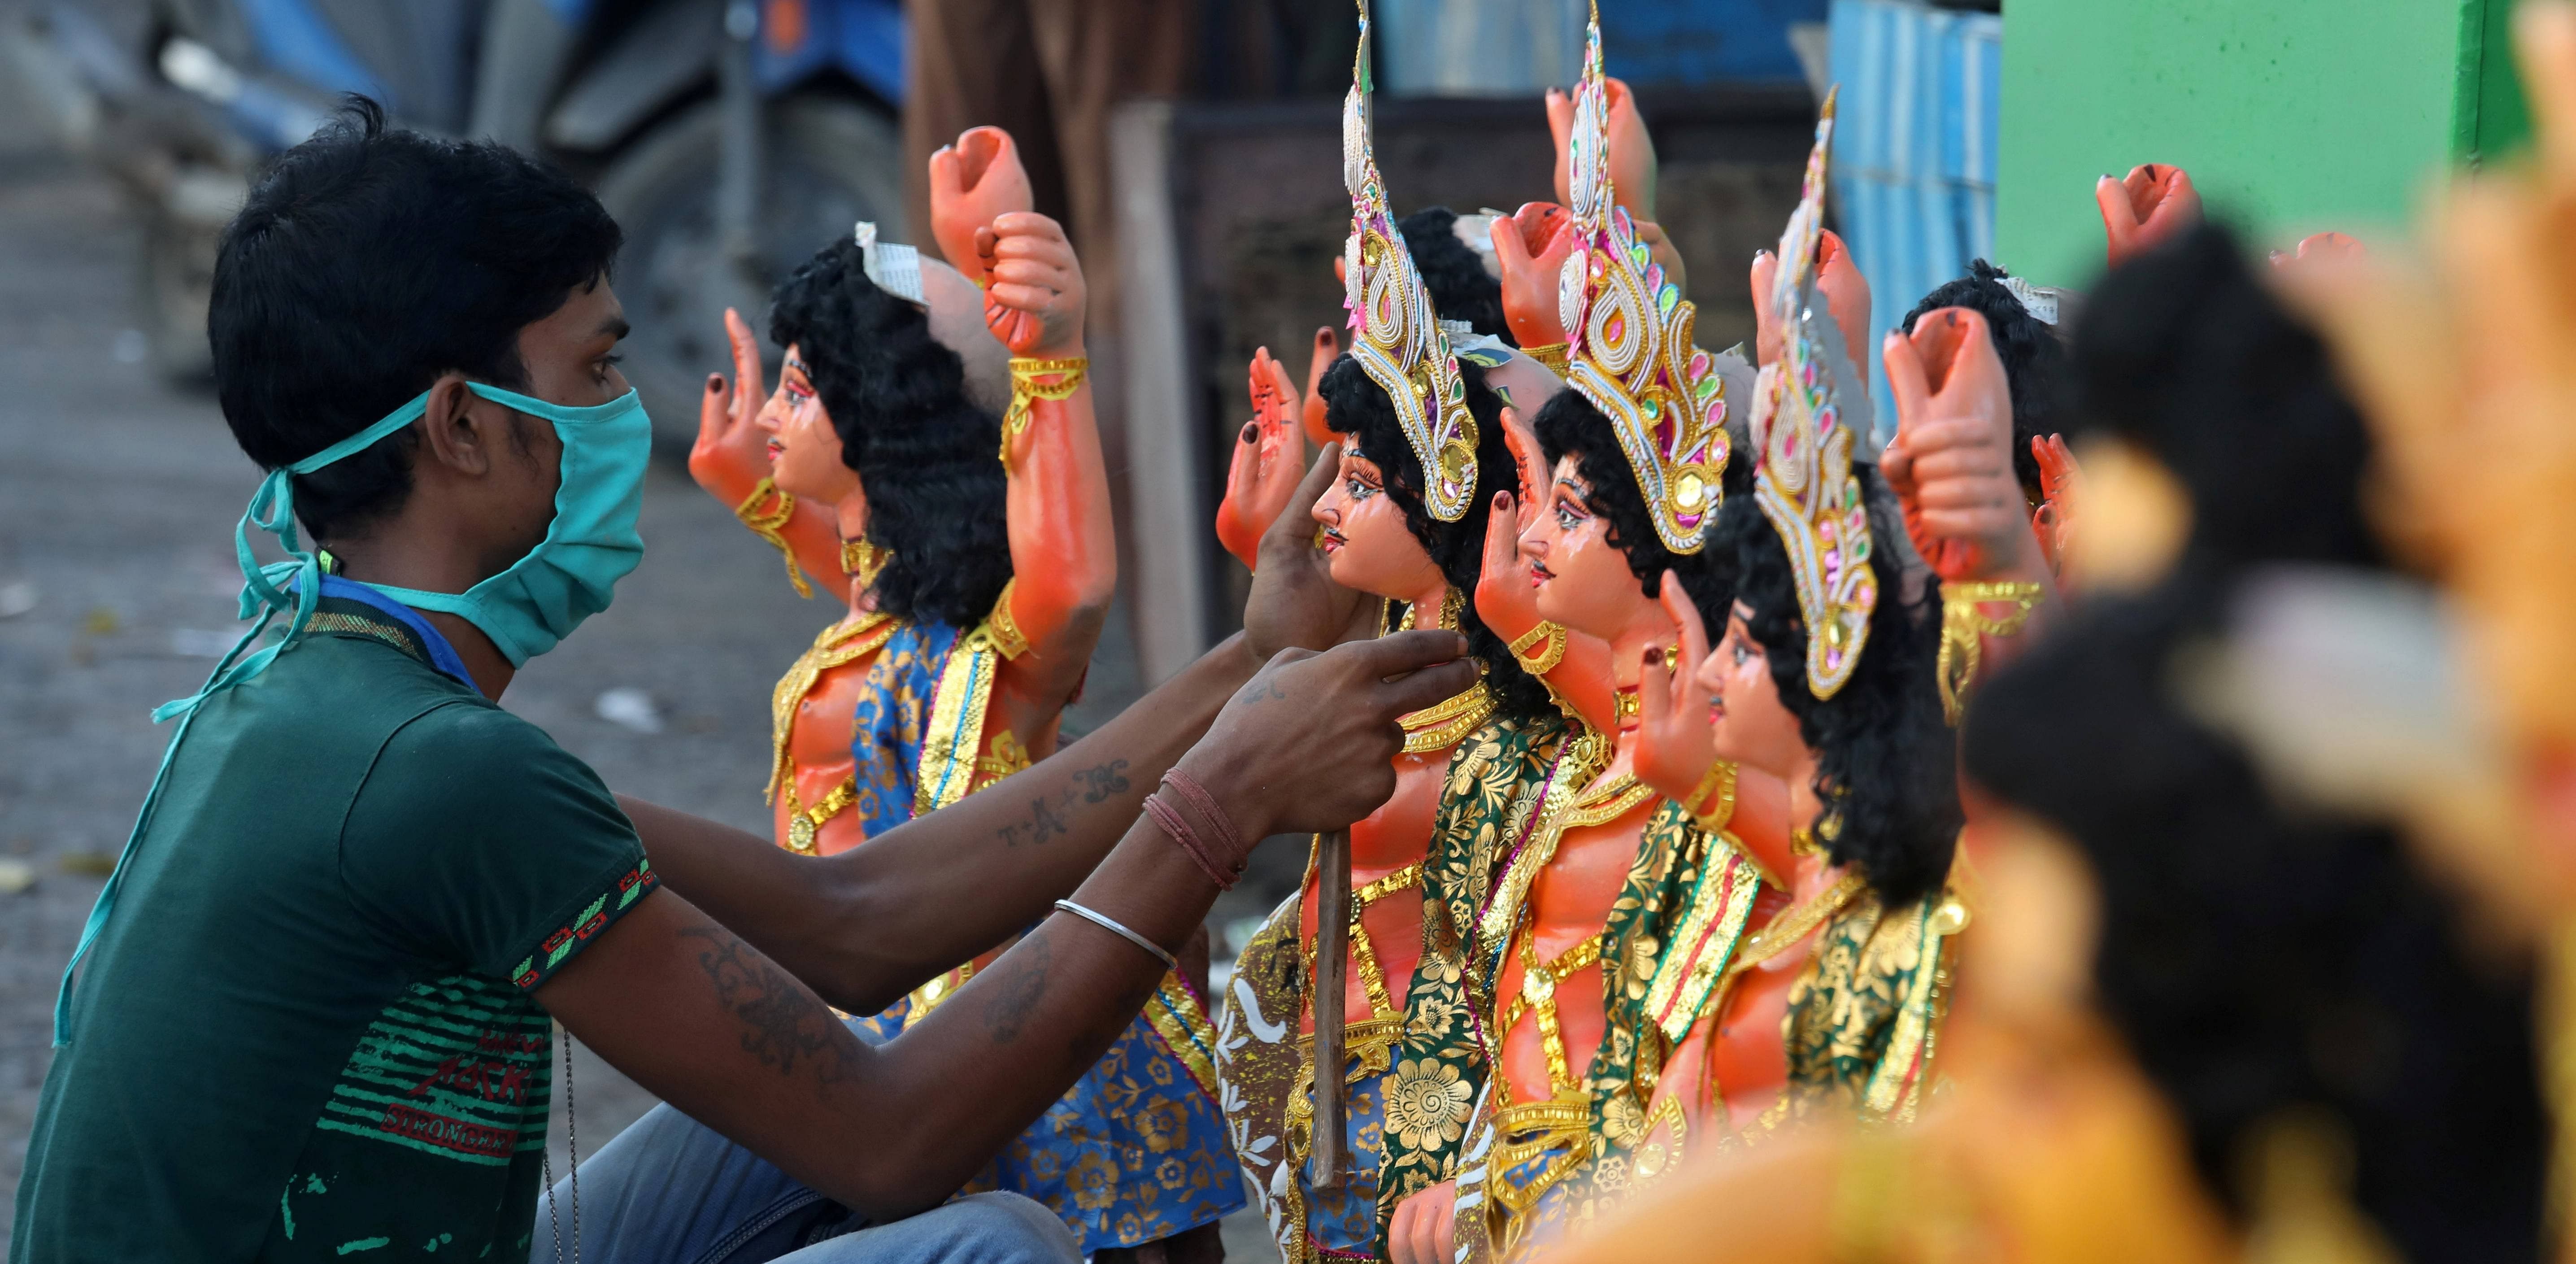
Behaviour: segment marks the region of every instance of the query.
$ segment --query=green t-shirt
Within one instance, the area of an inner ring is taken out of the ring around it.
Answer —
[[[158,812],[132,852],[114,913],[81,966],[68,1046],[56,1052],[40,1103],[16,1208],[12,1262],[526,1258],[535,1225],[551,1083],[551,1024],[530,993],[656,884],[634,830],[596,774],[538,730],[431,667],[421,636],[361,603],[325,597],[310,632],[259,675],[208,700],[168,767]]]

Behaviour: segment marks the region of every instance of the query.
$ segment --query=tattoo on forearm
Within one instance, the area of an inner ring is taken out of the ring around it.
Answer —
[[[1101,804],[1130,789],[1131,782],[1123,773],[1130,761],[1117,759],[1074,773],[1069,787],[1031,797],[1027,819],[1003,826],[996,834],[1008,848],[1042,844],[1072,832],[1075,822],[1073,810],[1077,802],[1084,804]]]
[[[839,1082],[851,1074],[847,1059],[852,1038],[824,1006],[792,978],[719,926],[684,929],[681,935],[705,941],[697,960],[713,984],[718,1000],[739,1018],[741,1047],[784,1075],[793,1073],[801,1061],[811,1066],[820,1086]]]
[[[1052,949],[1044,933],[1030,935],[1003,958],[1011,972],[994,981],[996,995],[985,1014],[988,1031],[996,1045],[1014,1043],[1030,1015],[1045,995],[1052,966]]]
[[[1083,795],[1083,803],[1099,803],[1130,788],[1130,781],[1121,773],[1130,765],[1126,759],[1116,759],[1076,774],[1076,780],[1087,784],[1088,788]]]

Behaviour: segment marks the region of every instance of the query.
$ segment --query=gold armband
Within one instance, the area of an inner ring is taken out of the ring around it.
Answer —
[[[1005,661],[1012,661],[1029,650],[1031,644],[1016,623],[1011,606],[1011,601],[1016,582],[1015,578],[1007,582],[991,610],[986,625],[988,635],[995,649]]]
[[[1522,667],[1533,675],[1543,675],[1561,663],[1566,651],[1566,639],[1563,628],[1552,622],[1541,622],[1510,643],[1508,648]],[[1534,658],[1530,650],[1542,641],[1549,642],[1547,649]]]
[[[792,519],[796,503],[792,495],[777,489],[772,478],[764,476],[734,511],[738,519],[748,528],[782,553],[791,583],[801,597],[810,598],[813,592],[799,569],[791,547],[783,533],[783,527]],[[764,511],[758,506],[774,497],[774,506]]]
[[[1037,399],[1062,400],[1070,397],[1084,382],[1087,373],[1088,357],[1052,358],[1013,357],[1010,361],[1012,396],[1003,419],[1000,455],[1007,474],[1011,467],[1011,448],[1017,437],[1027,428],[1031,406]]]
[[[1733,761],[1721,759],[1715,762],[1708,773],[1694,790],[1686,806],[1693,814],[1695,823],[1703,830],[1712,833],[1720,832],[1730,823],[1736,804],[1737,765]],[[1702,804],[1709,804],[1714,795],[1714,804],[1703,809]]]
[[[1943,588],[1943,622],[1935,671],[1947,720],[1954,727],[1960,722],[1967,694],[1981,666],[1983,636],[2014,636],[2024,627],[2045,591],[2040,583],[2021,581],[1944,583]],[[2017,609],[2002,618],[1989,617],[1982,608],[1985,604],[2011,602]]]
[[[1522,352],[1539,362],[1560,378],[1568,376],[1570,372],[1570,341],[1550,344],[1521,347]]]

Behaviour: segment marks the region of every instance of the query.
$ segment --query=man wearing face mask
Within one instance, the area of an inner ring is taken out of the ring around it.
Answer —
[[[1297,533],[1272,533],[1273,572],[1234,638],[1090,737],[983,794],[825,859],[789,856],[756,837],[615,795],[540,730],[493,705],[518,669],[600,610],[642,554],[636,523],[650,427],[615,364],[624,322],[606,271],[619,233],[587,192],[509,151],[391,132],[364,102],[272,169],[226,235],[216,272],[209,327],[225,418],[266,473],[236,536],[254,626],[197,695],[166,706],[173,740],[65,979],[55,1046],[17,1204],[11,1261],[551,1256],[696,1261],[1076,1258],[1060,1221],[1013,1195],[942,1201],[1078,1077],[1132,1018],[1257,838],[1347,825],[1386,798],[1400,715],[1456,693],[1474,679],[1456,635],[1429,631],[1315,654],[1269,649],[1336,641],[1356,603],[1293,564]],[[635,1139],[591,1201],[540,1198],[557,1023],[704,1128]],[[826,1007],[871,1013],[971,953],[1033,923],[1036,929],[935,1013],[880,1048],[861,1044]],[[261,567],[252,532],[272,533],[287,558]]]

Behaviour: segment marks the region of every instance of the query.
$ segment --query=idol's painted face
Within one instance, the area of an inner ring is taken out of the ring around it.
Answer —
[[[1312,508],[1312,515],[1322,528],[1321,537],[1333,580],[1344,587],[1382,597],[1411,601],[1442,584],[1442,576],[1404,520],[1403,511],[1387,493],[1380,466],[1346,447],[1340,459],[1339,475]]]
[[[1733,607],[1722,639],[1698,668],[1697,680],[1708,692],[1716,756],[1783,778],[1792,775],[1807,752],[1797,719],[1784,706],[1764,648],[1748,632],[1749,607],[1739,601]]]
[[[857,475],[843,460],[841,440],[817,394],[797,345],[788,347],[777,388],[755,419],[767,433],[774,481],[780,491],[834,506],[860,490]]]
[[[1648,602],[1622,550],[1609,539],[1609,525],[1589,506],[1590,489],[1577,472],[1577,458],[1569,453],[1556,462],[1545,502],[1520,537],[1520,553],[1528,561],[1530,580],[1537,587],[1536,606],[1542,618],[1588,635],[1610,640],[1630,623],[1635,607]]]

